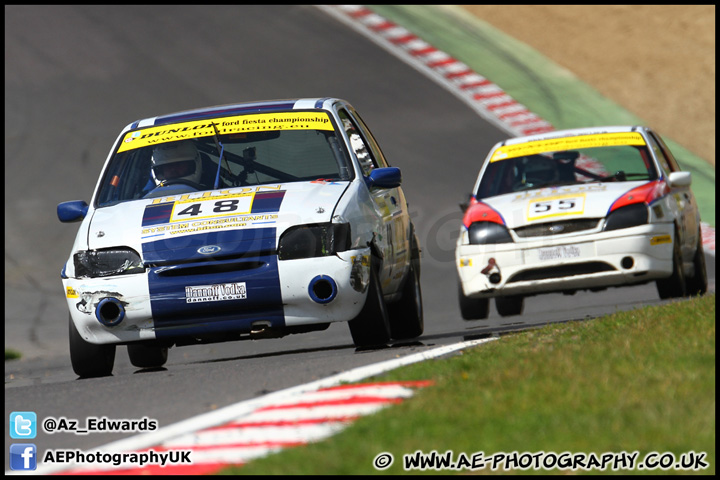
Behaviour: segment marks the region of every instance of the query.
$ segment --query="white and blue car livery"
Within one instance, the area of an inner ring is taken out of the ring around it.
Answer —
[[[351,105],[339,98],[272,101],[215,107],[138,121],[124,128],[107,159],[90,204],[83,201],[64,202],[57,207],[62,222],[82,221],[62,278],[70,315],[70,350],[74,372],[83,377],[111,374],[116,344],[127,344],[131,363],[140,368],[163,366],[169,346],[278,336],[324,329],[332,322],[347,321],[354,342],[359,348],[422,335],[423,326],[418,242],[408,212],[399,169],[389,166],[371,132]]]

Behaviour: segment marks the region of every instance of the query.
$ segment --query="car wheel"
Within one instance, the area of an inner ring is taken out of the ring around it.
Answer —
[[[373,259],[370,270],[370,277],[365,305],[357,317],[348,322],[352,338],[356,347],[364,347],[384,345],[388,343],[390,339],[390,331],[388,314],[378,277],[376,265],[378,263]]]
[[[116,349],[116,345],[112,344],[106,345],[98,345],[87,342],[83,339],[77,330],[71,317],[69,319],[69,342],[71,363],[74,372],[82,378],[99,377],[111,375],[113,369]]]
[[[398,340],[409,339],[418,337],[423,334],[424,326],[423,311],[421,289],[419,278],[413,263],[411,262],[407,278],[404,285],[401,300],[388,305],[389,321],[390,329],[392,338]]]
[[[489,298],[480,298],[476,299],[465,296],[461,284],[459,284],[458,289],[459,306],[461,311],[462,318],[467,321],[472,320],[487,319],[489,314]]]
[[[693,277],[686,279],[686,292],[688,296],[704,295],[707,291],[708,283],[705,257],[701,234],[699,231],[698,236],[698,243],[693,261],[695,273]]]
[[[673,269],[672,273],[668,278],[657,280],[656,285],[658,293],[661,299],[678,298],[686,296],[686,284],[679,242],[679,238],[676,231],[673,246]]]
[[[148,368],[161,367],[166,363],[168,356],[168,348],[164,346],[160,346],[151,344],[146,344],[138,343],[136,344],[129,344],[127,348],[130,361],[133,366],[140,368]]]
[[[520,295],[514,295],[516,296],[498,297],[495,298],[495,302],[496,308],[499,314],[504,317],[506,316],[521,315],[524,309],[524,297]]]

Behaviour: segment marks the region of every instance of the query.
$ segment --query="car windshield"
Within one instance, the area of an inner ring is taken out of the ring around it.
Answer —
[[[176,124],[130,131],[125,136],[107,168],[97,196],[97,206],[102,207],[132,200],[223,188],[315,180],[321,179],[350,180],[353,174],[347,155],[326,112],[281,112],[269,114],[254,114]]]
[[[545,151],[534,146],[530,148],[530,143],[507,149],[499,155],[495,154],[484,171],[475,198],[482,198],[545,187],[559,186],[598,182],[623,182],[656,180],[657,173],[644,140],[636,140],[628,144],[595,146],[598,142],[587,142],[588,148],[561,149]],[[545,142],[550,146],[557,147],[559,142]],[[518,153],[527,153],[522,155],[514,155]]]

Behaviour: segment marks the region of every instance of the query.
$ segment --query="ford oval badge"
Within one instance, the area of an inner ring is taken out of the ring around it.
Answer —
[[[208,246],[204,246],[198,249],[197,252],[204,255],[208,255],[216,253],[220,251],[221,247],[215,245],[212,245]]]

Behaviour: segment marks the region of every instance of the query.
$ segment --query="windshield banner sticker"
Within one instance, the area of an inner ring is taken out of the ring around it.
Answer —
[[[243,115],[219,119],[214,122],[210,120],[201,120],[175,124],[171,126],[166,125],[141,129],[127,133],[118,149],[118,153],[151,145],[185,139],[212,136],[216,134],[222,135],[255,132],[260,132],[286,130],[335,130],[326,112],[281,112]]]
[[[508,145],[498,148],[489,161],[492,162],[524,156],[559,151],[610,146],[642,146],[646,145],[641,133],[631,132],[629,133],[612,133],[576,136],[529,142],[515,145]]]

